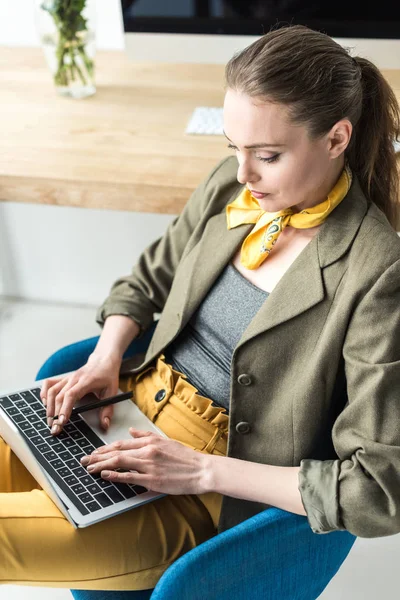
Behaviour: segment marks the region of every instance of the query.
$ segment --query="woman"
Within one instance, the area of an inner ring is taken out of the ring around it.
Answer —
[[[236,156],[222,161],[196,190],[180,216],[171,223],[163,237],[147,247],[130,275],[117,280],[96,317],[104,330],[87,364],[70,376],[45,381],[41,392],[53,434],[57,435],[67,421],[75,401],[91,390],[103,398],[116,393],[118,388],[135,390],[135,402],[171,439],[130,429],[133,440],[107,446],[82,461],[88,469],[114,481],[129,481],[169,495],[156,501],[83,530],[74,531],[40,489],[29,493],[0,495],[2,537],[1,580],[84,589],[144,589],[153,587],[171,562],[198,543],[272,505],[307,517],[314,533],[346,529],[359,537],[378,537],[400,533],[400,497],[397,474],[400,470],[399,390],[400,378],[400,241],[394,229],[398,179],[392,141],[399,133],[399,109],[394,94],[375,66],[363,58],[353,58],[328,36],[297,26],[271,31],[228,62],[223,129]],[[134,338],[142,335],[152,323],[154,311],[162,313],[143,364],[120,377],[123,352]],[[3,443],[0,454],[9,482],[2,491],[26,491],[36,486]],[[112,419],[112,406],[100,413],[105,430]]]

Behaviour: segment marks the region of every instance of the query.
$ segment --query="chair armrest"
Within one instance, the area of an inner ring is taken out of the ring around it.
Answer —
[[[205,542],[181,557],[167,569],[155,588],[150,600],[202,600],[206,599],[231,600],[246,600],[250,597],[266,600],[312,600],[318,597],[338,570],[348,554],[356,537],[345,530],[323,534],[313,534],[306,517],[272,507]]]
[[[99,336],[95,336],[63,347],[52,354],[43,364],[40,368],[36,376],[35,380],[41,380],[61,374],[70,372],[78,369],[86,363],[90,355],[96,347]],[[143,360],[158,321],[154,321],[140,339],[134,339],[129,346],[123,356],[123,361],[121,367],[121,373],[125,372],[135,366],[139,366]]]

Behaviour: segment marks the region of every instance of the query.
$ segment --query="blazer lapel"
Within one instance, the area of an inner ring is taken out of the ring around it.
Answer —
[[[322,301],[324,297],[324,289],[322,269],[338,259],[346,252],[353,240],[367,210],[367,202],[361,190],[356,176],[354,176],[352,186],[347,196],[321,227],[318,233],[303,250],[282,277],[277,285],[267,298],[245,331],[239,343],[241,345],[253,337],[297,316]],[[190,273],[185,296],[179,316],[179,330],[183,329],[203,300],[216,280],[254,226],[253,224],[244,224],[228,231],[225,210],[209,220],[199,243],[187,257],[189,264],[185,267]]]

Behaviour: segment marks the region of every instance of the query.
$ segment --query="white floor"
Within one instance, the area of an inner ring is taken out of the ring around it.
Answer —
[[[26,302],[0,298],[0,390],[11,390],[27,383],[34,379],[39,368],[45,359],[59,347],[100,333],[100,329],[95,322],[95,307],[83,307],[67,305]],[[357,539],[349,556],[334,579],[320,597],[320,600],[376,600],[378,597],[383,600],[396,600],[399,596],[397,577],[397,570],[400,558],[400,535],[376,539]],[[27,598],[31,600],[72,600],[69,590],[2,586],[0,594],[1,598],[7,600],[20,600]]]

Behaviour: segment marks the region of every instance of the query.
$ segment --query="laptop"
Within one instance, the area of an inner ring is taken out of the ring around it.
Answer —
[[[53,436],[47,424],[46,410],[40,398],[42,380],[23,387],[18,391],[0,392],[0,435],[10,447],[63,514],[75,528],[86,527],[166,495],[148,490],[142,486],[131,484],[112,483],[101,478],[99,474],[91,475],[80,463],[80,458],[92,452],[97,447],[123,439],[132,439],[128,430],[129,425],[144,431],[150,431],[167,438],[168,436],[151,421],[136,405],[131,398],[114,405],[114,414],[108,431],[104,432],[99,425],[99,409],[94,409],[81,414],[73,415],[58,436]],[[87,394],[75,406],[99,400],[94,394]]]

